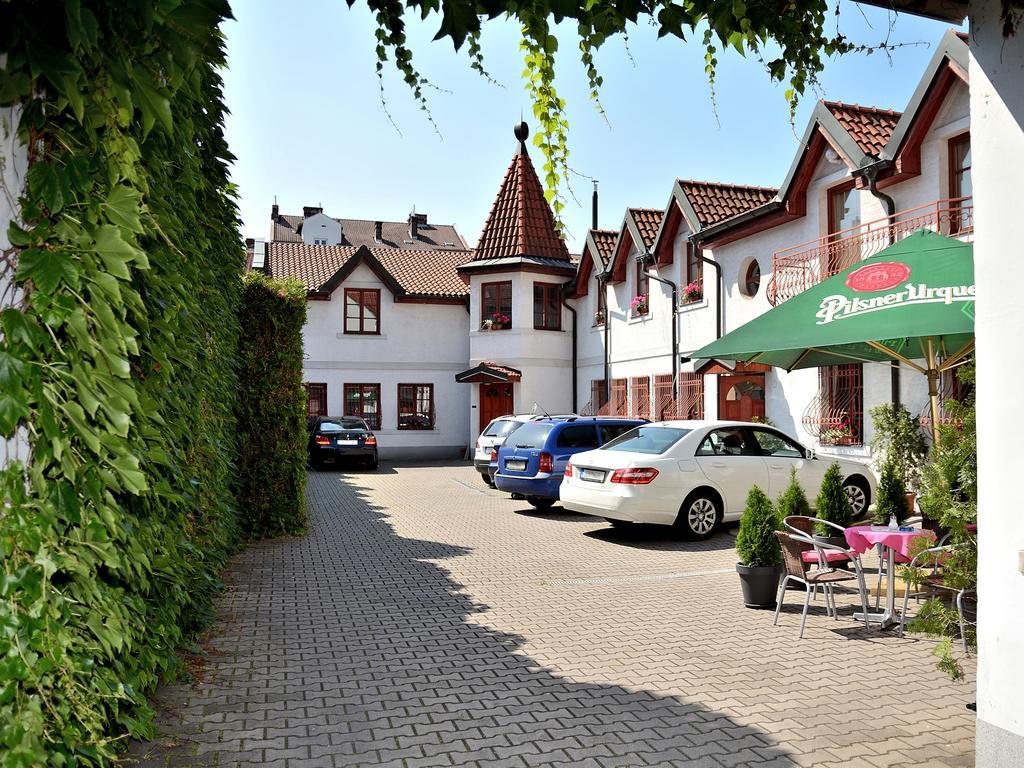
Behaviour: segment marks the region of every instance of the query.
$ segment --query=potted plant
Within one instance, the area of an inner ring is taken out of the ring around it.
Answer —
[[[770,499],[756,484],[748,494],[744,513],[741,519],[736,545],[739,561],[736,567],[740,580],[744,603],[749,608],[775,608],[776,595],[781,567],[781,548],[774,532],[780,528],[779,516]]]
[[[906,487],[898,473],[895,461],[888,460],[883,464],[878,485],[876,506],[873,521],[877,524],[886,524],[894,517],[898,523],[902,523],[908,515]]]
[[[491,315],[491,317],[484,320],[481,327],[482,330],[501,330],[509,327],[511,322],[510,317],[500,312],[496,312]]]
[[[824,475],[820,491],[816,501],[816,517],[843,527],[848,527],[852,520],[852,509],[843,487],[843,475],[839,463],[833,462]],[[844,537],[836,534],[835,530],[829,526],[819,525],[816,533],[822,541],[844,547],[848,546]]]
[[[645,295],[637,295],[632,300],[630,306],[631,312],[635,315],[646,315],[648,312],[648,297]]]
[[[824,431],[820,437],[820,442],[824,445],[851,445],[854,441],[854,437],[851,425],[848,419],[844,419],[841,423]]]
[[[700,283],[696,281],[692,281],[685,286],[683,290],[683,303],[693,303],[701,301],[703,297],[702,287]]]
[[[918,418],[913,416],[901,405],[887,403],[876,406],[869,411],[874,427],[874,434],[871,441],[871,448],[876,460],[876,465],[881,471],[886,464],[891,464],[893,470],[904,486],[906,493],[906,503],[909,514],[913,514],[918,489],[921,482],[921,470],[928,453],[928,446]]]

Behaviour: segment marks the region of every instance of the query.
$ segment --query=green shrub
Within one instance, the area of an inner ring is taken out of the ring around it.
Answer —
[[[887,524],[894,515],[898,523],[902,523],[907,517],[906,490],[902,480],[899,476],[894,462],[886,461],[883,465],[881,475],[879,479],[874,521],[879,524]]]
[[[219,590],[218,573],[238,541],[235,499],[237,308],[244,260],[223,132],[224,109],[219,70],[225,63],[220,25],[229,9],[220,2],[153,3],[136,0],[53,3],[0,2],[0,50],[8,54],[0,72],[0,105],[20,104],[19,139],[32,153],[24,190],[4,190],[19,197],[20,220],[7,231],[13,247],[0,266],[0,284],[11,278],[23,293],[0,316],[0,435],[22,434],[32,450],[0,473],[0,737],[0,766],[109,766],[125,736],[152,737],[152,713],[144,696],[179,666],[176,651],[211,614],[211,597]]]
[[[791,468],[789,485],[780,497],[777,503],[779,519],[783,521],[786,517],[795,516],[812,516],[812,511],[808,500],[802,487],[798,482],[795,468]]]
[[[740,563],[750,567],[760,567],[777,565],[781,560],[781,550],[779,542],[774,532],[780,529],[779,516],[770,499],[756,484],[749,492],[744,513],[741,519],[736,545]]]
[[[874,426],[874,432],[871,443],[872,451],[876,459],[876,467],[882,469],[886,463],[891,464],[897,476],[907,488],[916,488],[920,480],[921,468],[928,454],[928,445],[918,418],[913,416],[901,405],[886,403],[871,408],[869,412]]]
[[[816,516],[820,519],[828,521],[844,527],[850,526],[852,519],[852,510],[843,488],[843,477],[840,465],[835,461],[826,471],[816,503]],[[835,534],[834,530],[822,525],[819,534],[830,536]]]
[[[306,319],[306,290],[298,281],[274,281],[261,274],[249,274],[244,281],[239,317],[244,333],[240,342],[239,367],[238,433],[240,442],[238,463],[240,513],[247,533],[256,537],[301,532],[305,524],[304,494],[307,462],[306,399],[302,383],[303,342],[302,329]]]

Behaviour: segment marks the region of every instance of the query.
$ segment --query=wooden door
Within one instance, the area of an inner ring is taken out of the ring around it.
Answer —
[[[478,433],[483,431],[489,422],[495,418],[513,413],[513,387],[512,383],[486,384],[481,383],[480,388],[480,403],[479,407],[480,421]]]
[[[719,418],[723,420],[749,421],[754,417],[765,417],[765,374],[744,374],[742,375],[719,375]]]

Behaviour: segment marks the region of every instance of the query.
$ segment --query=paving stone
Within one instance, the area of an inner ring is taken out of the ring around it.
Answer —
[[[668,529],[613,530],[602,521],[554,508],[544,514],[483,486],[470,466],[437,464],[384,466],[380,472],[312,472],[308,480],[309,533],[254,543],[234,557],[224,577],[227,589],[217,602],[219,620],[201,642],[210,652],[202,686],[173,685],[158,691],[158,740],[132,746],[130,758],[143,768],[175,766],[402,766],[677,766],[719,768],[783,766],[969,766],[973,755],[973,719],[962,706],[973,699],[974,659],[966,659],[967,683],[952,683],[935,668],[930,640],[858,628],[849,617],[859,601],[850,589],[837,593],[839,621],[826,617],[821,599],[812,604],[804,640],[798,640],[799,596],[789,594],[777,627],[771,613],[743,608],[734,571],[735,526],[703,542],[681,542]]]

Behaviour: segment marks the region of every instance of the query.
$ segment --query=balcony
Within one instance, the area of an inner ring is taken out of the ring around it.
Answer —
[[[868,222],[833,234],[777,251],[773,255],[773,272],[768,287],[768,299],[773,306],[780,304],[864,259],[875,255],[889,245],[922,228],[927,228],[940,233],[969,241],[973,235],[973,210],[972,197],[940,200],[896,213],[891,219],[887,217]]]

